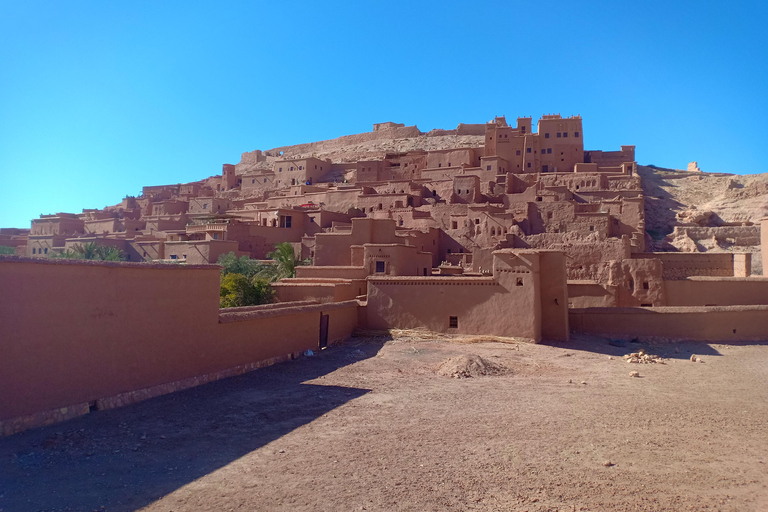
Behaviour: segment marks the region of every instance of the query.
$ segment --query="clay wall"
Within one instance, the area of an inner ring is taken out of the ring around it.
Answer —
[[[427,162],[426,166],[431,169],[445,167],[449,168],[454,167],[476,167],[480,165],[480,158],[473,148],[457,148],[459,149],[439,150],[429,151],[427,155]]]
[[[146,225],[145,230],[150,232],[158,231],[162,232],[167,231],[185,231],[188,220],[186,213],[178,216],[156,217],[145,217]]]
[[[3,356],[0,360],[0,428],[5,434],[61,417],[60,408],[75,407],[87,413],[89,404],[124,393],[145,390],[145,398],[154,388],[194,377],[207,375],[310,349],[317,349],[320,314],[330,315],[329,341],[348,336],[357,322],[357,302],[283,308],[251,309],[246,312],[219,313],[219,267],[47,260],[39,262],[7,257],[0,261],[0,344]],[[53,413],[17,422],[9,420],[47,411]]]
[[[455,176],[453,180],[453,194],[451,198],[451,202],[471,203],[476,203],[481,200],[480,179],[478,176],[470,175],[463,175],[459,176]]]
[[[232,207],[229,200],[223,198],[209,197],[204,198],[194,198],[190,200],[188,210],[189,214],[209,214],[211,215],[222,214]]]
[[[432,254],[418,251],[416,247],[408,245],[384,244],[364,244],[363,265],[370,275],[413,276],[426,276],[431,275],[432,263]]]
[[[33,219],[31,225],[30,235],[72,235],[84,232],[84,221],[73,214],[58,214],[55,216],[44,216],[39,219]]]
[[[668,306],[720,306],[743,305],[768,305],[768,278],[758,277],[735,277],[729,278],[707,277],[689,277],[689,278],[664,282],[666,293],[666,302]]]
[[[763,274],[768,276],[768,258],[765,256],[768,255],[768,218],[760,220],[761,246],[761,253],[763,261]]]
[[[568,297],[568,308],[599,308],[616,307],[616,298],[617,292],[615,286],[611,286],[588,280],[574,281],[569,280],[567,283]]]
[[[53,252],[57,250],[63,250],[67,236],[68,235],[29,235],[28,237],[25,251],[27,257],[41,258],[46,257]]]
[[[594,150],[584,151],[584,162],[597,164],[601,167],[620,166],[622,163],[635,161],[635,146],[622,146],[620,151],[604,151]]]
[[[647,308],[604,308],[570,309],[569,314],[571,332],[626,339],[643,338],[678,339],[715,342],[742,341],[756,339],[765,340],[768,336],[768,306],[723,306],[719,307],[669,307]]]
[[[663,264],[663,277],[665,281],[681,279],[694,276],[734,277],[734,255],[730,253],[668,253],[637,253],[632,256],[636,258],[651,258],[660,260]]]
[[[505,251],[494,252],[493,277],[414,277],[410,278],[386,277],[370,277],[368,284],[368,300],[367,311],[369,328],[378,329],[387,327],[406,328],[425,328],[438,332],[485,334],[522,337],[537,341],[541,339],[542,317],[540,278],[541,274],[540,257],[536,251]],[[548,292],[559,296],[565,289],[564,284],[553,278],[547,285]],[[558,266],[555,257],[547,270],[552,271]],[[557,321],[552,327],[557,332]],[[565,305],[560,312],[566,314]],[[568,324],[564,319],[560,326]]]
[[[172,200],[164,200],[166,201],[154,202],[152,205],[152,215],[156,216],[169,215],[177,215],[186,213],[188,208],[188,201]]]
[[[347,233],[318,233],[315,238],[315,249],[314,264],[320,266],[331,266],[335,265],[350,266],[351,260],[350,247],[354,245],[362,245],[366,243],[389,244],[394,244],[398,242],[395,233],[395,224],[392,220],[384,219],[354,218],[352,222],[352,230]]]
[[[238,257],[246,254],[239,250],[238,241],[226,240],[204,240],[202,241],[189,241],[165,242],[165,260],[171,260],[186,261],[187,264],[194,265],[215,264],[221,255],[231,252],[235,252]]]

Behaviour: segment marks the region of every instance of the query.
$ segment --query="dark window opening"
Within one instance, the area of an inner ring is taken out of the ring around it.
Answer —
[[[575,132],[574,133],[574,137],[578,137],[577,138],[579,137],[579,132],[577,131]]]
[[[653,307],[653,305],[649,303],[641,303],[641,307]]]
[[[376,273],[384,273],[385,271],[385,262],[383,261],[376,261]]]
[[[649,290],[649,283],[647,282],[643,282],[643,289],[645,290]]]
[[[456,316],[450,316],[449,319],[449,328],[458,328],[458,317]]]
[[[491,165],[487,165],[487,170],[491,170],[492,166]]]
[[[537,202],[542,202],[543,198],[541,196],[537,196],[536,199]]]
[[[563,135],[564,138],[567,138],[568,137],[568,133],[566,132],[564,132]]]
[[[526,152],[529,153],[531,153],[532,149],[533,148],[528,147],[527,149],[526,147]]]
[[[456,229],[458,228],[457,223],[457,221],[452,221],[452,229]]]
[[[521,155],[521,151],[520,150],[516,150],[516,156],[520,156]]]
[[[545,138],[549,138],[550,133],[549,135],[549,133],[545,133]]]
[[[548,172],[548,165],[543,165],[542,168],[542,172]]]
[[[523,278],[519,277],[517,277],[516,280],[516,286],[523,286]]]
[[[562,136],[562,135],[559,131],[557,134],[558,139],[559,138],[563,137]]]

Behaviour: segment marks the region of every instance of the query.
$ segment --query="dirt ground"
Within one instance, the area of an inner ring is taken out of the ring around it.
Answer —
[[[686,510],[768,511],[768,344],[705,345],[698,344],[614,346],[604,339],[582,337],[557,346],[491,342],[463,342],[407,337],[354,338],[318,354],[116,410],[101,411],[64,423],[0,439],[0,511],[98,510],[199,511],[258,510],[324,511],[351,510],[439,511],[446,510],[517,511]],[[666,364],[627,364],[622,355],[642,349],[666,358]],[[469,361],[464,373],[450,370]],[[704,362],[690,362],[693,353]]]

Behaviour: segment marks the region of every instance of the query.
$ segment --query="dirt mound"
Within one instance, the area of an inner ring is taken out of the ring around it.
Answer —
[[[456,378],[466,378],[491,375],[500,375],[508,373],[508,369],[502,366],[488,361],[477,355],[472,354],[468,354],[450,358],[440,363],[435,370],[438,375],[446,376]]]

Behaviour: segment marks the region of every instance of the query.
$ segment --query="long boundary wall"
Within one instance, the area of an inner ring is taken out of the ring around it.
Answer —
[[[7,434],[85,413],[90,409],[116,406],[250,370],[319,346],[320,315],[329,315],[329,342],[349,336],[357,324],[359,304],[356,300],[327,304],[219,310],[219,267],[47,260],[8,257],[0,259],[0,402],[0,434]]]
[[[643,338],[676,339],[703,341],[740,341],[756,339],[768,339],[768,306],[757,306],[686,307],[622,308],[590,308],[569,310],[569,319],[571,332],[621,338]]]

